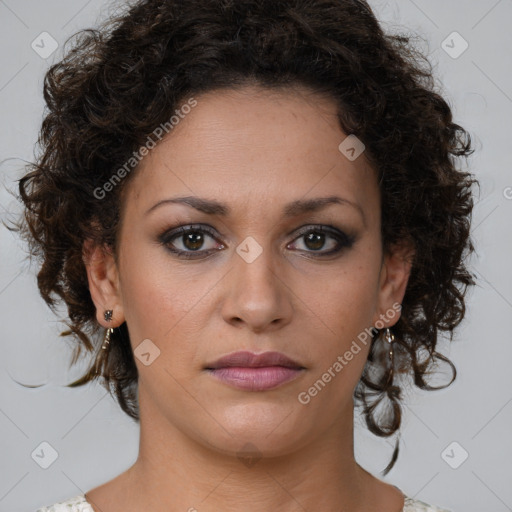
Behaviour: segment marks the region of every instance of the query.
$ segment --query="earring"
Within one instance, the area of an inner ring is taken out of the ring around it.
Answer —
[[[109,346],[111,334],[112,334],[114,329],[112,328],[108,328],[102,345],[102,349],[106,350]],[[105,310],[104,315],[104,319],[107,321],[111,321],[113,313],[113,310]]]
[[[391,332],[389,328],[386,328],[384,336],[385,341],[388,342],[389,346],[389,362],[390,368],[386,385],[388,386],[393,380],[393,370],[394,360],[393,343],[395,338],[393,334]]]

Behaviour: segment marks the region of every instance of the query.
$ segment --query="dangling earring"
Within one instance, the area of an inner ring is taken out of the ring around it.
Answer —
[[[111,334],[113,333],[113,328],[108,328],[102,345],[102,349],[107,350],[109,346]],[[113,312],[113,310],[105,310],[104,315],[104,319],[107,321],[111,321]]]
[[[393,350],[393,343],[395,338],[388,327],[386,329],[384,336],[385,341],[389,343],[389,372],[387,381],[385,386],[389,386],[392,383],[393,379],[394,353]]]
[[[386,383],[383,391],[387,393],[391,393],[395,400],[400,399],[400,388],[393,386],[394,372],[394,354],[393,345],[395,337],[389,328],[386,328],[384,335],[384,339],[388,344],[389,349],[388,354],[389,368]],[[386,475],[394,465],[398,457],[400,438],[400,433],[399,431],[391,459],[387,466],[381,474]],[[397,406],[395,401],[393,408],[396,417],[396,410]],[[400,415],[398,412],[398,429],[400,424]]]

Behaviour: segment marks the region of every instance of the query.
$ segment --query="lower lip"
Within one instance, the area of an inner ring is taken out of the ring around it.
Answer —
[[[209,373],[221,381],[240,389],[255,391],[262,391],[272,389],[292,380],[298,376],[303,370],[299,369],[277,366],[261,367],[256,368],[244,367],[227,367],[215,369],[208,369]]]

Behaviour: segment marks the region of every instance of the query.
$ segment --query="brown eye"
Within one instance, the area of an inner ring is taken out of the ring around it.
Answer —
[[[167,231],[159,237],[161,243],[166,249],[180,257],[186,258],[203,257],[214,250],[224,248],[223,244],[210,243],[210,247],[204,247],[209,239],[216,241],[215,233],[209,228],[205,226],[183,226],[169,231]]]
[[[187,234],[182,235],[183,244],[187,249],[192,250],[199,250],[204,243],[204,235],[197,232],[190,232]]]
[[[316,227],[309,227],[301,231],[293,243],[287,247],[302,250],[306,252],[318,252],[320,257],[334,254],[339,252],[344,248],[352,247],[355,239],[353,236],[349,236],[335,228],[324,226],[318,226]],[[305,249],[302,249],[296,241],[302,240]]]
[[[313,250],[318,250],[322,249],[325,244],[325,238],[326,238],[325,234],[311,233],[304,236],[305,244],[307,247]]]

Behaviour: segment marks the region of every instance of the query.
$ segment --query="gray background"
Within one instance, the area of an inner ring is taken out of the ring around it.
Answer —
[[[370,2],[385,29],[394,31],[400,24],[428,40],[427,51],[442,90],[453,109],[455,120],[471,133],[476,150],[467,165],[482,183],[474,214],[473,235],[478,251],[471,264],[480,281],[468,297],[468,315],[452,343],[444,341],[438,349],[452,360],[459,371],[456,381],[445,390],[428,392],[412,388],[406,395],[400,456],[394,469],[383,479],[400,487],[406,494],[459,512],[512,511],[512,373],[510,369],[512,350],[512,273],[510,269],[512,209],[512,174],[510,164],[512,97],[512,0],[399,0]],[[138,428],[98,384],[71,390],[62,386],[80,375],[87,361],[70,369],[71,345],[57,334],[64,329],[65,310],[61,308],[59,317],[52,314],[39,296],[35,281],[36,265],[30,266],[20,241],[2,226],[0,232],[0,512],[28,512],[81,493],[116,476],[135,461],[138,449]],[[43,112],[42,79],[46,68],[61,57],[64,40],[79,29],[95,25],[112,11],[112,3],[99,0],[0,0],[0,108],[2,114],[0,144],[0,215],[7,220],[20,208],[8,190],[15,191],[15,180],[21,176],[23,160],[31,160]],[[361,465],[378,477],[390,458],[393,441],[372,436],[358,419],[355,432],[356,456]],[[60,44],[50,57],[44,60],[30,45],[45,30]],[[49,443],[58,454],[56,461],[44,470],[36,461],[43,442]],[[467,50],[455,59],[444,50],[443,41],[447,40],[452,52],[461,50],[462,40],[449,35],[456,31],[470,44]],[[38,387],[22,387],[17,382]]]

